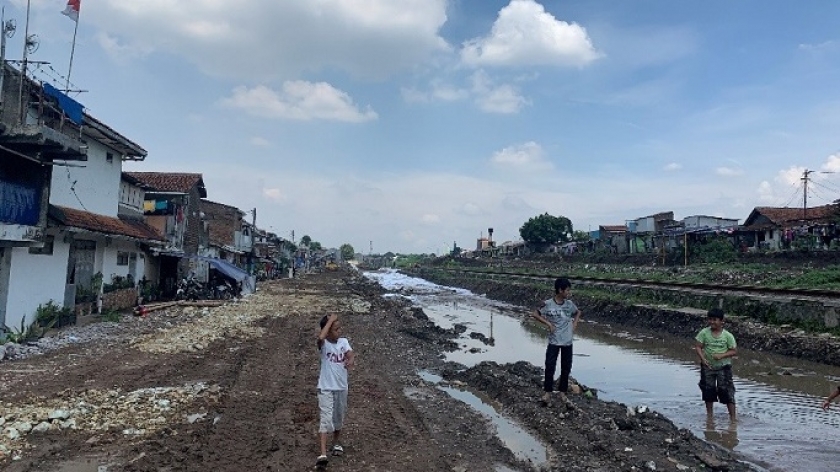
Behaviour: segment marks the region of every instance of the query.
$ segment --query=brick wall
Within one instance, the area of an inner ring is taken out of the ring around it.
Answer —
[[[201,196],[196,185],[191,190],[188,196],[188,203],[186,207],[185,215],[187,224],[184,240],[184,252],[189,255],[193,255],[198,254],[198,249],[200,244],[207,245],[207,238],[200,215],[201,209]]]
[[[241,223],[240,223],[242,212],[234,207],[205,200],[201,200],[201,209],[205,215],[205,220],[208,224],[209,228],[209,239],[210,243],[222,246],[227,245],[232,247],[235,246],[235,232],[240,229]]]
[[[103,294],[102,300],[103,298],[102,308],[103,312],[111,310],[121,310],[133,307],[135,306],[137,300],[138,292],[136,288],[127,288]]]

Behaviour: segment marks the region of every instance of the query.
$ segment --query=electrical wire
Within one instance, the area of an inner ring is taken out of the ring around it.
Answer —
[[[800,191],[798,184],[793,183],[795,184],[791,184],[795,187],[793,193],[786,203],[783,207],[789,207],[789,206],[798,195]]]
[[[836,188],[833,188],[827,185],[823,182],[816,181],[812,181],[813,184],[823,189],[833,193],[840,193]]]
[[[834,184],[828,181],[821,181],[818,183],[826,187],[827,189],[832,191],[832,192],[840,194],[840,189],[837,188],[832,185]]]
[[[827,201],[831,201],[818,192],[813,188],[811,189],[811,193],[815,195],[822,200]]]
[[[67,174],[68,181],[70,184],[70,189],[73,194],[83,209],[87,212],[89,212],[89,211],[83,203],[80,198],[75,189],[75,185],[78,181],[72,181],[72,180],[69,167],[65,167]]]

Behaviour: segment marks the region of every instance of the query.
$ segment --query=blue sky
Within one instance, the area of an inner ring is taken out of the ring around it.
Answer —
[[[71,80],[87,110],[150,151],[145,162],[127,165],[127,170],[202,172],[210,199],[258,211],[257,224],[286,237],[308,235],[330,248],[349,242],[358,251],[418,253],[440,252],[455,243],[469,248],[493,226],[495,241],[517,240],[519,226],[541,213],[570,217],[576,229],[587,230],[663,211],[674,211],[677,218],[698,214],[745,219],[754,206],[802,205],[801,171],[840,171],[840,38],[837,28],[840,1],[812,1],[806,7],[782,0],[713,0],[704,2],[577,0],[235,0],[82,0],[78,38]],[[33,0],[30,29],[42,43],[31,59],[51,62],[37,76],[44,80],[67,74],[73,22],[61,14],[65,0]],[[840,174],[815,173],[808,200],[817,205],[840,198]],[[19,32],[9,40],[7,57],[20,59],[26,0],[7,0],[5,16],[17,19]]]

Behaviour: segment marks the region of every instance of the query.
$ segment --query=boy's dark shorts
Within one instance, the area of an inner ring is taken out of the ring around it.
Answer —
[[[735,387],[733,382],[731,365],[716,369],[712,369],[702,366],[701,370],[699,386],[702,393],[702,398],[704,402],[719,402],[723,404],[730,404],[735,403]]]

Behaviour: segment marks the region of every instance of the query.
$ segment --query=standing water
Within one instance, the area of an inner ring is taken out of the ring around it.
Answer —
[[[772,471],[834,471],[840,452],[840,404],[826,413],[819,406],[832,387],[840,383],[836,368],[792,358],[741,349],[733,363],[739,421],[731,425],[724,406],[716,403],[713,421],[707,421],[698,386],[699,372],[691,340],[604,324],[582,322],[576,334],[572,375],[582,383],[599,391],[600,398],[619,402],[632,406],[644,405],[665,415],[679,427],[687,428],[699,437],[723,446]],[[465,290],[440,286],[391,271],[364,274],[387,288],[408,297],[427,314],[432,321],[445,329],[462,323],[469,328],[458,341],[462,349],[447,355],[447,359],[469,366],[488,360],[504,364],[524,360],[542,367],[547,333],[539,324],[532,322],[522,308],[490,300]],[[473,331],[495,340],[493,347],[467,336]]]

